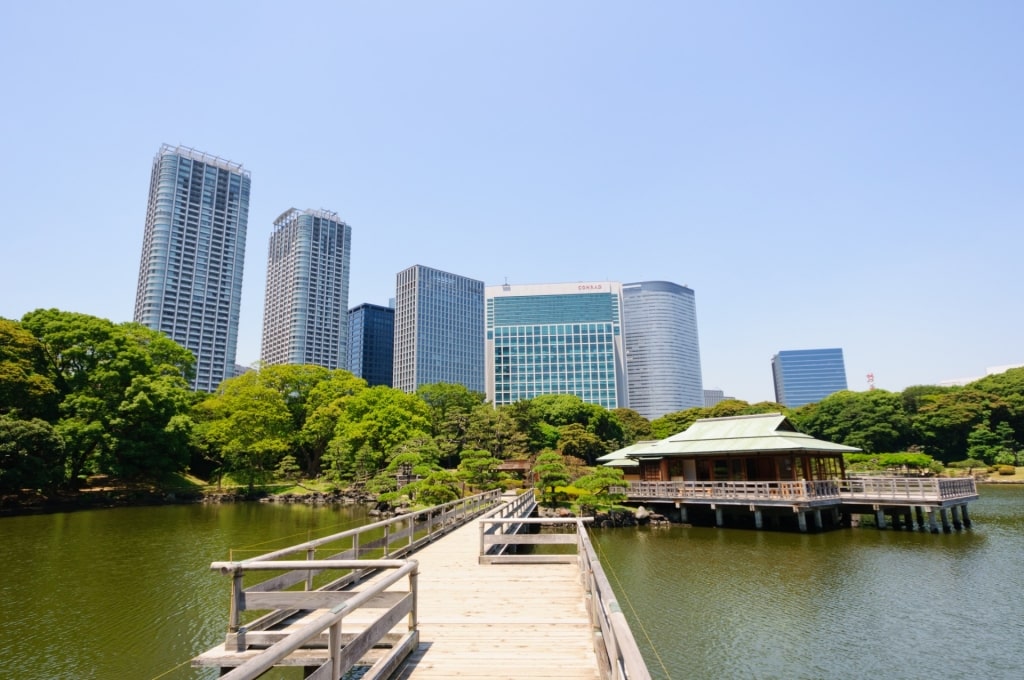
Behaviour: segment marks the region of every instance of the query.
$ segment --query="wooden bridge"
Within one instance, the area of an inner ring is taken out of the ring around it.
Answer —
[[[193,659],[193,666],[218,666],[226,679],[256,678],[275,666],[302,666],[308,678],[338,680],[344,677],[414,680],[434,678],[531,678],[644,680],[650,677],[580,519],[544,520],[530,517],[536,505],[531,491],[511,499],[492,492],[308,542],[239,562],[216,562],[210,567],[232,577],[231,607],[226,642]],[[516,547],[533,545],[557,546],[557,553],[525,554]],[[268,580],[250,583],[255,574],[276,573]],[[538,524],[549,530],[535,533]]]
[[[887,527],[886,515],[891,515],[893,527],[913,528],[915,515],[919,529],[926,529],[924,515],[928,516],[927,529],[938,534],[938,515],[944,531],[951,532],[950,519],[957,530],[970,525],[967,503],[979,498],[974,478],[899,477],[895,476],[853,476],[844,479],[804,481],[635,481],[610,489],[614,493],[625,494],[630,502],[671,503],[680,513],[682,521],[688,521],[688,509],[704,507],[714,512],[716,526],[723,526],[726,511],[748,511],[753,515],[755,528],[763,528],[763,513],[793,512],[801,531],[808,531],[808,516],[817,528],[823,528],[827,517],[835,525],[839,524],[841,514],[874,514],[877,527]]]

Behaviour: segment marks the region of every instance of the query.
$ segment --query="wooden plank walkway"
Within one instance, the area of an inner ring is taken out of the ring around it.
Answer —
[[[480,531],[478,523],[474,521],[410,556],[419,562],[417,617],[421,643],[405,661],[394,677],[403,680],[442,678],[555,678],[565,680],[601,678],[594,646],[594,632],[586,609],[585,594],[577,564],[478,564]]]

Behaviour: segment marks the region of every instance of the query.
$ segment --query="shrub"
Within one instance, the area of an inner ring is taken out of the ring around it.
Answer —
[[[1016,471],[1015,467],[1010,465],[1002,465],[998,467],[998,475],[1015,475]]]

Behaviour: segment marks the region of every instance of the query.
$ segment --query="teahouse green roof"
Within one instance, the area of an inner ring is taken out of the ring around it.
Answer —
[[[825,441],[797,431],[787,418],[779,413],[761,414],[696,420],[687,430],[656,442],[642,442],[599,458],[616,461],[616,456],[637,459],[656,459],[668,456],[698,456],[755,453],[781,453],[786,451],[842,454],[858,452],[858,448]]]

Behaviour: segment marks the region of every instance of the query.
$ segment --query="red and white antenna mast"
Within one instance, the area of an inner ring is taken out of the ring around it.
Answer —
[[[874,373],[868,373],[866,377],[867,377],[868,389],[869,391],[875,389],[874,378]]]

